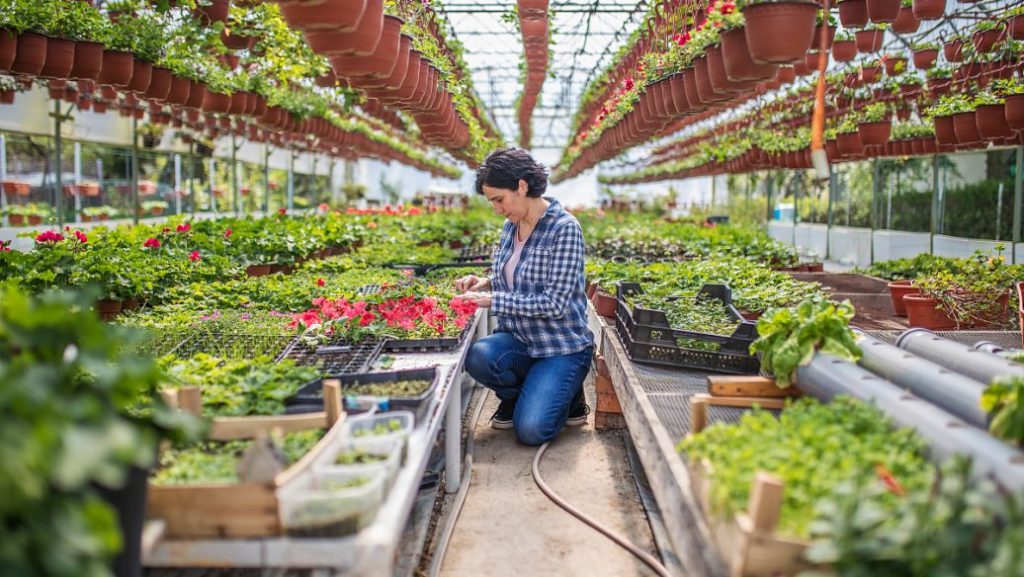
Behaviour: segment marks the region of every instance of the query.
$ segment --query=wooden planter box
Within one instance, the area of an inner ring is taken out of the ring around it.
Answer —
[[[272,483],[199,484],[187,485],[156,485],[151,482],[148,487],[147,510],[148,517],[161,519],[166,523],[165,536],[171,539],[215,538],[249,538],[282,535],[278,511],[277,489],[286,486],[308,470],[317,457],[340,435],[344,414],[341,409],[340,382],[327,380],[325,384],[325,412],[297,415],[214,418],[208,439],[215,440],[246,439],[266,434],[275,429],[290,432],[326,427],[328,431],[306,455],[276,476]],[[164,392],[164,399],[183,410],[195,413],[200,411],[201,403],[198,389],[189,388]]]

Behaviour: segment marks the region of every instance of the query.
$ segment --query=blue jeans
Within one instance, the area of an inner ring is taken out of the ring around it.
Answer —
[[[592,346],[576,353],[543,358],[532,358],[527,351],[527,346],[509,333],[495,333],[478,341],[469,350],[465,363],[466,370],[476,381],[493,390],[501,401],[516,400],[513,423],[517,436],[522,443],[529,445],[540,445],[555,438],[565,425],[572,400],[582,389],[583,383],[590,370],[593,350]]]

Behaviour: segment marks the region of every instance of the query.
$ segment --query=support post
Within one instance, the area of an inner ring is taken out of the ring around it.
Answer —
[[[63,213],[63,196],[62,153],[62,137],[61,132],[62,116],[60,106],[60,100],[54,100],[55,138],[55,189],[53,197],[57,220],[58,230],[63,229],[64,222]]]
[[[1016,150],[1016,158],[1014,200],[1013,221],[1012,240],[1014,244],[1011,254],[1012,263],[1016,265],[1016,245],[1020,242],[1022,210],[1024,210],[1022,203],[1024,200],[1024,175],[1021,174],[1024,169],[1024,146],[1018,146]]]
[[[872,161],[873,165],[872,170],[872,198],[870,214],[870,251],[869,264],[875,263],[875,253],[874,242],[877,220],[880,168],[879,161],[877,158]]]
[[[998,186],[997,197],[997,203],[995,219],[995,235],[994,239],[997,241],[1001,240],[1000,235],[1001,215],[1003,203],[1004,182],[1000,182]]]
[[[75,185],[74,206],[75,213],[74,220],[75,223],[80,223],[82,206],[81,201],[81,192],[80,185],[82,181],[81,146],[81,142],[75,142],[73,145],[74,181]]]
[[[198,209],[197,204],[198,203],[196,193],[195,184],[196,160],[194,156],[194,142],[190,142],[189,147],[189,186],[191,206],[191,213],[194,218]]]
[[[232,197],[233,212],[237,218],[240,214],[240,195],[238,179],[237,153],[238,147],[235,136],[230,136],[231,157],[231,161]]]
[[[294,189],[294,167],[296,156],[295,151],[290,151],[289,164],[287,178],[287,187],[286,210],[291,211],[293,207]]]
[[[131,141],[132,139],[130,170],[131,177],[132,215],[133,224],[138,224],[140,207],[138,189],[139,183],[138,164],[137,119],[133,114],[131,128]]]
[[[216,165],[215,158],[211,156],[209,163],[209,189],[210,211],[216,214],[218,207],[217,199],[214,192],[215,186],[215,171]]]
[[[837,175],[835,170],[830,171],[828,186],[829,186],[829,192],[826,235],[826,251],[824,257],[825,261],[830,259],[831,232],[834,222],[833,212],[834,198],[837,192]]]
[[[766,205],[766,229],[772,220],[772,205],[773,189],[774,185],[771,173],[768,171],[765,182],[767,202]]]
[[[263,176],[264,184],[264,195],[262,209],[265,217],[269,215],[270,189],[269,161],[271,153],[269,143],[265,143],[264,150]]]
[[[173,158],[174,166],[174,186],[175,210],[175,214],[179,216],[182,212],[181,199],[182,194],[181,179],[181,154],[175,154]]]
[[[6,135],[0,135],[0,180],[7,180],[7,166],[6,143]],[[5,228],[8,224],[8,218],[6,214],[7,204],[7,199],[6,194],[0,186],[0,211],[2,211],[2,223]]]

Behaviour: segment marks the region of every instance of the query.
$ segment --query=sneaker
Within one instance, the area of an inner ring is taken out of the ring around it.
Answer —
[[[574,398],[573,406],[569,410],[566,426],[577,426],[585,424],[591,408],[586,404],[584,396],[581,394]]]
[[[490,419],[491,427],[495,429],[505,430],[513,428],[513,417],[516,404],[516,399],[500,401],[498,408]]]

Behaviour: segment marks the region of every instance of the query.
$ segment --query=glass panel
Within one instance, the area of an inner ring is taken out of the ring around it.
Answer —
[[[1014,189],[1013,172],[1015,158],[1014,149],[996,150],[940,156],[941,201],[940,206],[939,233],[958,237],[997,240],[1006,240],[1011,238]]]

